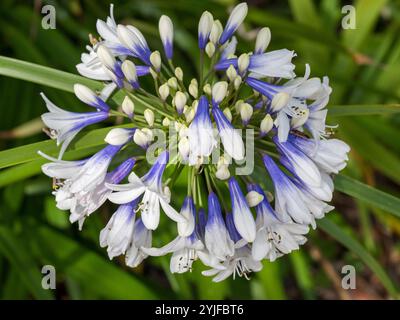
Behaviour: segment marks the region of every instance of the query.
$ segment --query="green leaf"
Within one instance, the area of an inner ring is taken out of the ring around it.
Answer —
[[[11,149],[5,150],[0,152],[0,169],[40,159],[43,158],[37,153],[39,150],[49,155],[56,156],[58,153],[58,148],[54,140],[48,140],[39,142]],[[118,127],[130,127],[126,124],[117,126],[99,129],[94,130],[86,133],[81,137],[76,139],[69,147],[66,156],[71,152],[86,150],[87,149],[100,146],[105,144],[104,138],[110,129]]]
[[[325,218],[318,221],[318,226],[328,234],[347,248],[360,257],[360,258],[376,275],[381,281],[384,286],[392,297],[397,297],[399,293],[393,281],[387,274],[380,264],[376,260],[373,256],[369,254],[367,250],[356,240],[351,237],[345,232],[337,225],[329,219]]]
[[[365,202],[373,206],[377,207],[390,213],[400,218],[400,199],[393,196],[382,191],[376,189],[352,178],[339,174],[335,179],[335,188],[340,191]]]
[[[353,151],[360,155],[377,169],[388,177],[399,183],[400,183],[400,159],[397,154],[384,146],[379,140],[374,138],[372,134],[359,125],[355,119],[342,118],[340,122],[340,132],[344,139],[352,147]]]
[[[51,292],[42,288],[41,283],[43,275],[40,273],[39,268],[28,250],[24,246],[22,241],[6,227],[0,225],[0,251],[9,261],[13,268],[17,270],[23,282],[32,295],[37,299],[52,299],[54,298]]]
[[[355,116],[370,115],[389,114],[400,113],[400,104],[379,104],[369,105],[333,105],[328,107],[329,112],[328,113],[329,116]]]
[[[32,82],[54,88],[69,92],[73,92],[73,85],[76,83],[81,83],[95,90],[103,89],[104,85],[100,82],[88,79],[77,75],[47,67],[7,57],[0,56],[0,74],[6,76]]]

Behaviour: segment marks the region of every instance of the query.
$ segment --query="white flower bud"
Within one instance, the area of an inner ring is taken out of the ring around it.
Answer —
[[[262,135],[264,135],[266,134],[272,129],[273,125],[273,120],[272,118],[268,113],[261,122],[260,125],[260,130]]]
[[[183,71],[180,67],[176,67],[174,73],[176,77],[179,81],[182,81],[183,79]]]
[[[192,103],[192,107],[195,113],[197,112],[198,102],[198,100],[194,100]]]
[[[232,115],[231,111],[228,107],[224,109],[223,112],[227,119],[231,122],[232,120]]]
[[[260,29],[257,35],[255,46],[255,54],[259,54],[264,53],[268,46],[271,40],[271,33],[269,28],[267,27],[263,27],[265,28]]]
[[[234,82],[234,86],[235,90],[238,90],[241,84],[242,84],[242,80],[241,76],[238,75],[235,79]]]
[[[212,92],[211,85],[208,83],[204,85],[203,88],[204,93],[210,96]]]
[[[187,99],[186,95],[182,92],[181,91],[177,91],[174,98],[174,103],[177,110],[180,115],[183,111],[185,104],[186,106]]]
[[[198,96],[198,88],[197,84],[193,83],[190,84],[188,89],[190,94],[196,99]]]
[[[231,82],[234,81],[237,75],[237,72],[234,66],[232,65],[230,65],[226,71],[226,74],[228,78]]]
[[[87,87],[81,84],[74,84],[74,92],[78,99],[85,103],[85,104],[92,105],[92,106],[97,104],[97,96],[94,91],[93,91]]]
[[[165,83],[161,85],[158,90],[159,92],[160,98],[164,101],[166,100],[169,95],[169,88],[168,83]]]
[[[143,129],[137,129],[133,137],[134,142],[138,145],[145,149],[149,146],[150,143],[153,139],[153,135],[150,129],[145,128]]]
[[[220,81],[216,83],[215,83],[212,89],[212,95],[213,101],[217,104],[218,104],[226,97],[227,93],[228,83],[225,81]]]
[[[182,159],[187,160],[189,156],[190,148],[189,141],[187,137],[182,137],[184,138],[181,138],[178,144],[178,150],[182,158]]]
[[[250,207],[254,207],[261,203],[263,201],[264,197],[263,195],[255,191],[250,191],[246,196],[246,200],[249,206]]]
[[[170,127],[169,126],[171,122],[169,119],[170,118],[165,117],[162,121],[162,125],[166,127]]]
[[[103,45],[100,45],[97,49],[96,53],[101,62],[108,68],[112,70],[114,70],[114,69],[116,62],[115,58],[114,57],[111,53],[109,49]]]
[[[189,123],[192,121],[195,115],[195,111],[193,107],[189,107],[184,113],[185,114],[186,122]]]
[[[151,127],[153,126],[154,122],[154,112],[150,109],[146,109],[144,112],[144,117],[146,121],[149,125]]]
[[[213,18],[212,14],[207,11],[204,11],[199,21],[198,30],[198,36],[200,40],[201,38],[203,43],[205,43],[207,41],[212,28],[213,22]],[[201,48],[204,49],[204,48],[205,47]]]
[[[304,125],[304,123],[308,120],[309,114],[309,109],[302,109],[302,110],[298,112],[298,116],[294,117],[292,117],[291,122],[291,127],[295,129],[300,127]]]
[[[208,57],[210,58],[214,55],[215,51],[215,46],[212,42],[208,42],[205,48],[205,51]]]
[[[171,20],[168,16],[164,15],[162,15],[159,20],[159,31],[160,37],[164,47],[165,53],[168,59],[172,59],[172,53],[173,33],[173,24]]]
[[[157,72],[160,71],[161,65],[161,57],[159,51],[154,51],[150,56],[150,61],[152,65]]]
[[[106,136],[104,140],[105,140],[105,142],[111,145],[121,145],[127,143],[132,136],[133,135],[133,131],[128,129],[120,128],[115,128],[111,130],[110,130]]]
[[[278,111],[280,110],[288,104],[290,97],[288,93],[284,92],[280,92],[276,94],[275,94],[271,102],[271,107],[272,111]]]
[[[167,83],[169,87],[175,90],[177,90],[178,87],[178,83],[176,78],[174,77],[172,77],[168,79]]]
[[[134,106],[135,108],[133,101],[127,96],[126,95],[122,103],[122,111],[130,118],[134,117],[133,116],[134,110]]]
[[[245,102],[241,99],[236,102],[234,107],[235,107],[236,114],[237,113],[239,114],[240,113],[241,105]]]
[[[223,27],[220,21],[219,20],[215,20],[212,25],[211,31],[210,33],[209,40],[214,44],[216,44],[218,42],[221,35],[223,31]]]
[[[134,84],[138,82],[138,78],[137,75],[136,68],[135,64],[131,61],[130,60],[126,60],[122,63],[121,68],[123,73],[125,77],[130,84]]]
[[[250,62],[250,58],[249,54],[245,53],[244,53],[240,55],[238,59],[238,65],[239,73],[242,74],[246,71],[248,67]]]
[[[250,104],[246,103],[243,103],[240,108],[240,113],[243,124],[247,125],[253,113],[253,108]]]
[[[227,165],[221,165],[217,170],[215,173],[215,176],[220,180],[227,180],[230,176],[230,172]]]
[[[142,131],[150,140],[151,142],[154,138],[153,132],[151,129],[147,128],[144,128],[140,130],[142,130]]]

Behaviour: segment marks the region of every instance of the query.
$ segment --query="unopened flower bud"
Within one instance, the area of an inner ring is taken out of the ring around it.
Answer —
[[[212,94],[213,102],[217,104],[218,104],[226,97],[227,93],[228,83],[225,81],[220,81],[216,83],[215,83],[212,89]]]
[[[271,33],[269,28],[267,27],[261,28],[257,35],[255,46],[255,54],[260,54],[264,53],[268,46],[271,40]]]
[[[220,180],[227,180],[230,176],[230,172],[227,165],[221,165],[217,170],[215,173],[215,176]]]
[[[261,122],[260,125],[261,136],[266,134],[272,129],[273,125],[273,120],[272,118],[268,113]]]
[[[150,143],[153,139],[153,136],[152,131],[146,128],[142,129],[137,129],[134,134],[133,139],[136,144],[145,149],[147,149]]]
[[[199,21],[198,29],[199,47],[202,51],[205,47],[207,40],[208,42],[209,35],[211,31],[213,23],[213,18],[212,14],[207,11],[204,11]]]
[[[185,114],[186,122],[189,123],[192,121],[195,115],[195,111],[193,107],[189,107],[184,113]]]
[[[171,123],[169,119],[170,118],[165,117],[162,121],[162,125],[166,127],[169,127],[170,123]]]
[[[250,191],[246,196],[246,200],[249,206],[250,207],[254,207],[261,203],[263,201],[264,197],[264,196],[259,193],[255,191]]]
[[[105,46],[104,45],[100,45],[97,49],[96,53],[102,64],[106,66],[108,68],[112,70],[116,69],[115,68],[116,61],[114,57],[111,53],[109,49]]]
[[[239,73],[242,74],[246,71],[249,65],[250,61],[250,59],[249,54],[245,53],[244,53],[240,55],[238,59],[238,65]]]
[[[83,85],[79,84],[75,84],[74,87],[74,92],[78,99],[85,103],[86,104],[93,106],[95,106],[98,98],[94,91]]]
[[[237,113],[239,114],[240,113],[241,105],[245,102],[241,99],[238,99],[240,100],[236,100],[238,101],[236,102],[234,107],[236,112]]]
[[[234,81],[237,75],[237,72],[234,66],[232,65],[230,65],[226,71],[226,74],[228,78],[231,82]]]
[[[164,101],[166,100],[169,95],[169,87],[167,83],[165,83],[161,85],[158,90],[159,92],[160,98]]]
[[[223,27],[220,21],[218,20],[214,20],[211,30],[210,34],[209,39],[213,44],[216,44],[218,42],[221,35],[223,31]]]
[[[137,75],[136,68],[135,64],[131,61],[130,60],[126,60],[122,63],[121,68],[123,73],[125,77],[130,84],[135,83],[139,82],[138,81]]]
[[[146,109],[144,112],[144,117],[146,121],[149,125],[151,127],[153,126],[154,122],[154,112],[150,109]]]
[[[134,113],[134,106],[135,108],[133,101],[127,96],[126,95],[123,101],[121,107],[123,112],[130,118],[132,118]]]
[[[250,104],[246,103],[243,103],[240,108],[240,113],[243,125],[247,125],[253,113],[253,108]]]
[[[208,42],[206,46],[205,51],[208,57],[210,58],[214,55],[215,51],[215,46],[212,42]]]
[[[177,91],[174,98],[174,103],[177,110],[180,115],[183,111],[185,104],[186,106],[187,99],[186,95],[182,92],[181,91]]]
[[[212,92],[211,85],[208,83],[204,85],[203,88],[204,93],[210,96]]]
[[[180,67],[176,67],[174,73],[176,77],[179,81],[182,81],[183,79],[183,72],[181,68]]]
[[[238,75],[235,79],[234,82],[234,86],[235,90],[238,90],[241,84],[242,84],[242,80],[241,76]]]
[[[165,54],[167,58],[168,59],[172,59],[173,53],[173,24],[171,20],[168,16],[164,15],[163,14],[160,18],[159,23],[159,32],[163,45]]]
[[[193,83],[191,83],[188,88],[189,92],[193,97],[194,98],[196,99],[198,96],[198,88],[197,84]]]
[[[197,112],[197,109],[199,101],[198,100],[194,100],[192,103],[192,107],[195,113]]]
[[[167,83],[169,87],[175,90],[177,90],[178,87],[178,83],[176,78],[174,77],[172,77],[168,79]]]
[[[105,140],[105,142],[111,145],[121,145],[127,143],[134,133],[134,130],[130,129],[119,128],[115,128],[111,130],[110,130],[106,136],[104,140]]]
[[[276,94],[275,94],[271,102],[271,107],[272,111],[278,111],[280,110],[288,104],[290,97],[288,93],[284,92],[280,92]]]
[[[232,114],[230,109],[229,108],[225,108],[223,111],[223,112],[227,119],[231,122],[232,120]]]
[[[150,56],[150,61],[152,65],[157,72],[160,71],[161,65],[161,57],[159,51],[154,51]]]

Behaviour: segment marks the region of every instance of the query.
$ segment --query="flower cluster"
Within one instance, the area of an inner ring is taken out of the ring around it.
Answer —
[[[159,21],[159,32],[164,52],[151,51],[143,34],[135,26],[117,24],[113,16],[113,6],[107,21],[97,20],[98,39],[93,38],[77,67],[80,74],[88,78],[103,81],[104,87],[99,93],[81,84],[74,85],[75,97],[94,109],[90,112],[80,113],[69,112],[59,108],[43,95],[48,111],[42,117],[50,135],[61,147],[59,158],[53,158],[42,153],[50,162],[43,166],[43,172],[55,181],[54,193],[58,208],[70,211],[70,221],[82,227],[85,220],[108,200],[119,206],[100,234],[100,245],[106,248],[110,258],[125,254],[127,266],[135,267],[149,256],[159,256],[172,253],[170,267],[171,273],[182,273],[192,269],[193,262],[198,259],[208,268],[203,274],[218,282],[232,275],[246,276],[261,269],[263,258],[271,261],[298,248],[305,243],[309,226],[316,227],[316,221],[334,208],[327,203],[332,200],[333,186],[332,177],[347,165],[349,146],[337,139],[330,139],[329,128],[325,123],[331,90],[328,79],[311,78],[308,64],[304,76],[297,77],[292,59],[297,55],[288,49],[267,51],[271,38],[270,30],[262,27],[257,34],[254,51],[240,54],[236,52],[237,40],[234,34],[247,15],[247,3],[241,3],[234,8],[224,26],[207,11],[202,14],[198,26],[199,78],[185,79],[182,68],[174,66],[174,28],[171,19],[163,14]],[[110,121],[111,117],[124,118],[125,123],[110,129],[105,138],[106,146],[88,159],[76,161],[61,160],[70,143],[82,129],[99,122]],[[154,247],[152,238],[160,224],[161,210],[168,218],[164,223],[176,225],[177,237],[163,247]],[[179,211],[172,205],[171,198],[179,200],[176,182],[186,176],[187,192]],[[250,174],[240,175],[238,169],[250,159],[254,159],[255,169]],[[143,151],[143,156],[125,158],[130,146]],[[154,81],[154,88],[148,90],[141,78]],[[164,145],[155,143],[160,131],[165,137]],[[244,130],[252,132],[254,139],[242,139]],[[155,155],[155,161],[149,161],[150,154]]]

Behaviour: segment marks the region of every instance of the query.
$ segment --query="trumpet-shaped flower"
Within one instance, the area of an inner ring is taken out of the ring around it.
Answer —
[[[61,146],[59,156],[60,160],[68,146],[74,138],[81,130],[90,125],[96,123],[103,121],[109,117],[109,113],[106,111],[102,111],[82,113],[68,112],[58,107],[54,104],[42,93],[41,95],[44,100],[49,111],[42,115],[42,119],[45,124],[51,131],[50,133],[53,138],[57,140],[57,144]]]
[[[196,113],[194,118],[189,127],[188,133],[189,149],[189,163],[192,165],[196,165],[202,157],[206,157],[210,156],[211,152],[215,147],[217,143],[214,137],[214,133],[209,112],[209,107],[207,98],[205,96],[201,96],[198,104]]]
[[[170,196],[163,190],[162,181],[162,176],[169,158],[169,153],[165,150],[158,158],[147,174],[140,179],[133,171],[128,178],[129,182],[130,183],[121,185],[113,184],[107,184],[107,187],[114,191],[115,191],[108,196],[110,201],[117,204],[125,204],[135,200],[141,196],[141,200],[138,209],[141,213],[141,216],[144,224],[149,230],[154,230],[158,227],[160,216],[160,205],[168,217],[177,222],[185,223],[186,219],[181,216],[169,203],[170,201]]]

